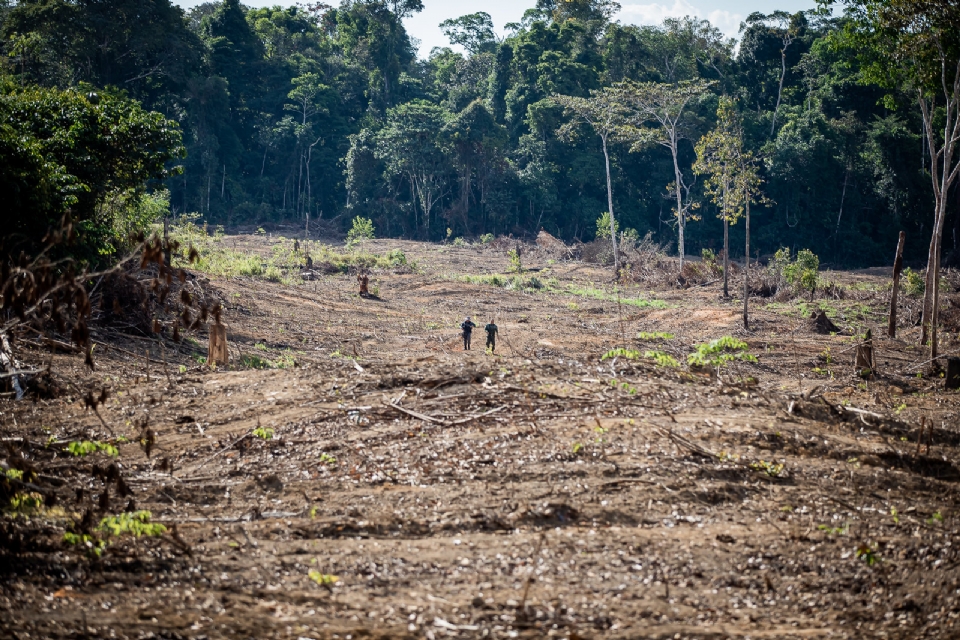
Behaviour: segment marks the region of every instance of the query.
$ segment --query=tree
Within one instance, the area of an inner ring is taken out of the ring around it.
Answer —
[[[440,23],[439,27],[453,45],[459,45],[464,47],[468,53],[473,54],[484,52],[492,52],[495,48],[497,43],[491,16],[485,12],[478,12],[473,14],[465,15],[458,18],[446,20]]]
[[[921,344],[930,343],[932,357],[937,358],[938,352],[939,281],[942,239],[950,192],[960,173],[960,42],[960,5],[950,0],[843,0],[850,22],[844,32],[845,41],[857,49],[864,64],[864,77],[891,90],[903,85],[911,89],[920,108],[930,162],[930,175],[935,201],[932,235],[929,247],[922,321]],[[893,97],[888,95],[887,105],[894,106]],[[823,0],[824,5],[832,4],[832,0]]]
[[[387,176],[404,176],[409,184],[412,199],[420,205],[421,220],[417,223],[415,210],[415,226],[420,226],[429,235],[434,206],[447,191],[447,175],[450,170],[449,154],[450,146],[446,137],[441,135],[450,115],[440,107],[422,100],[403,104],[388,110],[386,126],[376,135],[377,143],[375,154],[384,163]]]
[[[166,165],[183,154],[179,126],[158,113],[145,111],[139,104],[120,95],[66,90],[31,88],[21,91],[0,77],[0,119],[3,123],[0,148],[0,167],[11,201],[5,203],[0,233],[0,239],[16,239],[26,247],[36,247],[49,228],[57,226],[69,207],[70,218],[86,236],[83,240],[91,251],[90,259],[113,252],[112,243],[126,239],[114,237],[115,224],[102,205],[111,194],[142,193],[148,182],[161,180],[179,169]]]
[[[620,133],[627,113],[616,91],[610,89],[592,90],[590,98],[560,95],[554,95],[553,99],[564,107],[566,113],[574,117],[558,129],[558,136],[569,139],[582,124],[590,125],[601,140],[605,163],[608,209],[611,231],[611,238],[614,260],[614,277],[619,279],[619,256],[617,244],[609,152],[608,146]]]
[[[620,135],[632,142],[631,151],[637,151],[649,145],[660,145],[670,150],[673,162],[674,182],[668,187],[676,201],[675,213],[678,232],[678,247],[681,271],[685,261],[685,241],[684,234],[686,222],[695,206],[679,163],[679,143],[693,134],[694,126],[687,107],[702,96],[714,85],[714,81],[695,80],[671,84],[649,82],[641,83],[626,81],[614,85],[618,100],[630,110],[625,123],[620,129]]]
[[[729,262],[729,226],[737,221],[740,212],[733,193],[729,193],[731,178],[742,150],[742,142],[734,108],[735,103],[730,98],[721,97],[717,111],[718,123],[716,128],[704,135],[696,144],[697,160],[693,166],[694,173],[698,175],[707,175],[704,185],[706,195],[719,207],[723,225],[724,256],[723,261],[723,295],[728,298]]]

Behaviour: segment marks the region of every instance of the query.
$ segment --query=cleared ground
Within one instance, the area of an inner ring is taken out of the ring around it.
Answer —
[[[79,356],[55,355],[56,366],[75,386],[59,399],[1,404],[3,438],[26,438],[39,456],[50,456],[48,443],[111,438],[104,425],[80,400],[86,390],[108,387],[112,397],[98,410],[107,426],[131,442],[119,445],[119,464],[135,505],[172,530],[160,538],[116,538],[99,559],[63,541],[63,525],[110,492],[108,513],[120,512],[128,500],[89,472],[111,460],[102,453],[62,463],[78,470],[57,508],[0,522],[7,550],[0,558],[0,636],[18,638],[481,638],[812,638],[944,638],[960,636],[960,556],[957,549],[960,436],[960,396],[926,373],[915,328],[905,327],[898,341],[875,337],[877,378],[866,382],[853,373],[853,350],[864,328],[884,336],[885,277],[871,272],[827,274],[846,289],[845,298],[822,300],[842,333],[818,335],[806,317],[818,303],[753,301],[753,331],[741,329],[739,301],[722,299],[719,282],[683,290],[629,285],[618,304],[607,270],[530,251],[523,264],[551,290],[520,291],[457,280],[459,276],[507,272],[505,250],[374,240],[365,250],[383,253],[398,247],[420,268],[408,274],[373,273],[380,299],[360,299],[354,275],[329,275],[294,286],[248,278],[198,280],[208,296],[223,300],[232,358],[272,368],[213,370],[196,365],[206,334],[177,346],[138,339],[115,328],[95,330],[98,370],[88,373]],[[727,335],[745,340],[758,363],[731,363],[718,376],[684,366],[696,344]],[[484,352],[482,330],[464,353],[457,328],[466,314],[482,325],[494,317],[502,332],[495,356]],[[659,367],[650,358],[600,358],[615,346],[674,355],[682,368]],[[241,249],[268,254],[274,238],[246,236],[228,239]],[[149,457],[137,441],[147,427],[158,435]]]

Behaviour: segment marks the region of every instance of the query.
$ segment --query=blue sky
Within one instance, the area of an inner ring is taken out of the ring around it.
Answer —
[[[811,9],[816,6],[816,0],[778,0],[774,2],[759,0],[619,0],[623,9],[617,17],[622,23],[637,24],[659,24],[664,18],[691,15],[707,19],[729,37],[736,37],[741,22],[753,11],[771,12],[778,9],[792,12]],[[433,47],[450,45],[437,25],[444,20],[479,11],[485,11],[491,15],[497,31],[501,34],[506,23],[519,21],[526,9],[531,8],[536,0],[486,0],[482,2],[459,0],[424,0],[424,9],[421,13],[406,19],[405,24],[409,33],[420,41],[420,55],[425,58]],[[273,0],[241,0],[245,5],[257,7],[279,5],[286,6],[294,2]],[[198,5],[202,0],[174,0],[175,4],[185,7]]]

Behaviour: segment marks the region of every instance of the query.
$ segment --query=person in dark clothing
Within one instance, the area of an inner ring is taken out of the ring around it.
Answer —
[[[495,352],[496,342],[496,337],[499,329],[492,319],[484,328],[487,334],[486,347],[489,348],[491,353]]]
[[[472,331],[477,325],[471,321],[471,317],[467,316],[464,322],[460,326],[463,332],[464,350],[470,350],[472,334]]]

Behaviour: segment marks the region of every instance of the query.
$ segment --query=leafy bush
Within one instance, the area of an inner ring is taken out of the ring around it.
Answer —
[[[680,365],[674,357],[662,351],[656,350],[649,350],[644,352],[644,357],[654,360],[658,366],[670,368],[678,368]]]
[[[915,271],[908,267],[903,270],[902,277],[902,289],[905,294],[910,296],[919,297],[923,296],[925,289],[925,277],[921,272]]]
[[[609,239],[611,236],[611,221],[609,212],[603,212],[596,222],[596,237],[599,239]],[[619,232],[619,224],[615,219],[613,222],[613,228],[614,232]]]
[[[725,336],[696,346],[695,351],[688,356],[688,363],[693,366],[710,366],[719,368],[734,360],[740,361],[757,362],[756,357],[747,351],[748,345],[744,342],[730,336]]]
[[[482,244],[488,244],[492,242],[495,236],[491,233],[487,233],[480,236],[479,241]]]
[[[405,266],[409,263],[406,256],[402,249],[396,248],[387,253],[387,258],[392,266],[396,267]]]
[[[374,239],[375,230],[371,219],[358,216],[353,219],[351,228],[347,235],[347,245],[352,246],[367,239]]]
[[[73,441],[68,443],[67,449],[73,456],[82,457],[93,453],[100,452],[112,457],[116,457],[119,453],[117,448],[110,444],[97,441]]]
[[[807,248],[798,251],[795,259],[791,259],[791,249],[784,247],[775,253],[771,268],[778,279],[792,286],[796,290],[809,292],[812,296],[819,284],[819,257]]]

